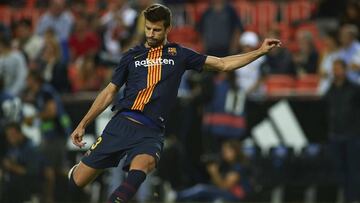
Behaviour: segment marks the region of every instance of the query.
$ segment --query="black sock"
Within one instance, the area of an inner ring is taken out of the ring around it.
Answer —
[[[147,174],[140,170],[130,170],[127,177],[121,185],[117,188],[115,190],[111,195],[108,201],[108,203],[127,203],[135,194],[142,183],[145,179]]]
[[[83,192],[81,187],[78,186],[75,182],[73,178],[73,173],[71,173],[70,176],[68,184],[69,196],[70,200],[73,201],[79,201],[82,197]]]

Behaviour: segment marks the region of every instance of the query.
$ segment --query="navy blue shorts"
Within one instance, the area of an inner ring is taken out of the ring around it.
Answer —
[[[130,120],[119,113],[117,113],[109,122],[106,126],[102,134],[90,148],[82,159],[82,162],[91,167],[97,169],[103,169],[111,167],[117,167],[121,159],[126,155],[126,159],[122,170],[128,171],[132,160],[136,155],[143,154],[147,154],[153,156],[157,163],[160,159],[164,141],[164,134],[162,129],[152,129],[143,125]]]

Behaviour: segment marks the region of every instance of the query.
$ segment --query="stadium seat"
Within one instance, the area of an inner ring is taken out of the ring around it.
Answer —
[[[0,6],[0,22],[6,25],[10,25],[11,21],[11,13],[12,13],[9,7],[7,6]]]
[[[185,5],[185,9],[188,16],[189,15],[191,20],[192,20],[196,23],[198,23],[199,22],[202,15],[208,7],[210,5],[206,2],[199,1],[201,2],[193,3],[188,3]]]
[[[285,75],[278,74],[274,75],[270,75],[266,77],[265,83],[267,94],[267,95],[272,96],[283,96],[287,95],[292,94],[295,87],[296,82],[294,78],[292,76],[288,75]]]
[[[311,16],[312,12],[314,8],[314,4],[312,2],[303,0],[299,0],[297,1],[290,1],[281,5],[282,9],[282,21],[287,24],[291,24],[297,22],[309,19]]]
[[[258,32],[261,34],[266,34],[267,30],[275,23],[277,22],[277,16],[278,8],[276,4],[274,2],[270,1],[260,1],[256,3],[256,24],[258,28]]]
[[[184,46],[186,46],[193,49],[197,51],[202,51],[203,49],[202,43],[199,35],[195,29],[193,27],[189,26],[185,26],[181,27],[174,27],[171,31],[168,36],[169,41],[173,42],[180,43]]]
[[[254,3],[250,3],[249,1],[236,1],[238,2],[234,2],[233,5],[238,14],[238,15],[241,19],[241,21],[246,29],[247,29],[248,31],[250,26],[250,30],[252,30],[257,32],[256,21],[256,7],[255,9]]]
[[[26,7],[29,8],[34,8],[36,3],[36,0],[27,0],[26,3]]]
[[[296,93],[299,94],[316,94],[318,86],[319,80],[319,76],[315,74],[306,74],[308,75],[304,75],[298,78],[296,82]]]

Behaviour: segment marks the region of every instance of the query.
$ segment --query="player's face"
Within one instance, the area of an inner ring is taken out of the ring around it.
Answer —
[[[155,47],[159,46],[163,44],[166,38],[169,31],[170,31],[170,26],[169,28],[165,28],[164,23],[163,21],[153,22],[146,20],[145,23],[145,31],[146,41],[147,45],[151,47]]]

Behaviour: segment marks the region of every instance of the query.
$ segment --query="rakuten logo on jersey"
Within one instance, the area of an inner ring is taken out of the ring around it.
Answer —
[[[148,59],[139,61],[135,61],[135,67],[142,67],[140,66],[147,67],[157,65],[170,65],[174,66],[175,63],[173,59],[165,59],[160,58],[156,59]]]

